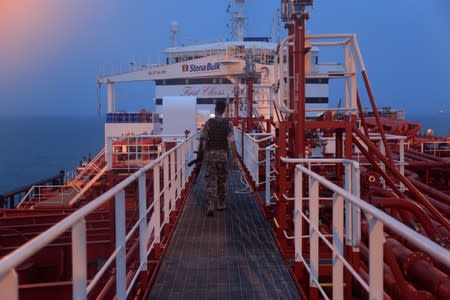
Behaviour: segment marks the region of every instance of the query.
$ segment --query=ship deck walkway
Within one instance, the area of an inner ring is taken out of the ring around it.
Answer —
[[[229,167],[229,173],[226,185],[227,190],[226,201],[227,209],[216,212],[214,217],[206,217],[205,183],[204,185],[203,169],[192,188],[163,260],[158,274],[151,291],[149,299],[300,299],[294,283],[272,237],[270,224],[263,216],[253,195],[242,182],[243,176],[240,170]]]

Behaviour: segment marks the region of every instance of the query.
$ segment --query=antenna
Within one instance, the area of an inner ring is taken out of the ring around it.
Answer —
[[[246,0],[231,0],[229,1],[234,3],[232,10],[232,5],[229,3],[227,10],[231,17],[232,40],[239,41],[243,41],[245,30],[245,23],[247,19],[247,18],[244,14],[244,7]]]
[[[177,45],[177,34],[179,30],[179,25],[177,21],[172,21],[170,25],[170,34],[171,46],[174,47]]]
[[[281,13],[280,9],[277,9],[274,16],[272,20],[272,41],[275,42],[280,42],[280,29],[281,25],[280,23],[281,17]]]

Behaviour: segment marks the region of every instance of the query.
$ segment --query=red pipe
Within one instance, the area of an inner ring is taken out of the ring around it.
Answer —
[[[425,195],[426,198],[440,211],[445,215],[450,218],[450,207],[435,199],[429,196]],[[375,194],[380,195],[386,197],[395,197],[395,194],[391,192],[381,188],[377,187],[371,187],[371,190],[375,196]]]
[[[378,173],[383,177],[386,182],[393,190],[396,195],[403,198],[404,194],[398,189],[395,183],[390,176],[388,176],[384,170],[379,166],[377,162],[374,158],[370,153],[359,141],[359,140],[354,137],[353,136],[353,141],[355,144],[363,154],[367,160],[371,163],[372,166],[376,171]]]
[[[437,299],[446,300],[450,299],[450,278],[446,274],[435,268],[429,258],[420,252],[413,252],[406,248],[396,240],[391,238],[388,238],[385,243],[389,246],[401,265],[403,270],[407,277],[417,285],[422,287],[433,294]]]
[[[389,162],[393,162],[392,155],[388,145],[387,141],[381,121],[379,113],[376,104],[372,91],[368,77],[367,72],[363,69],[362,74],[368,94],[371,104],[376,120],[379,130],[385,149]]]
[[[422,156],[431,160],[438,161],[444,161],[446,160],[440,157],[437,157],[433,155],[425,153],[418,152],[413,150],[405,150],[405,153],[409,153],[418,155]]]
[[[390,248],[384,245],[384,250],[386,262],[384,263],[383,272],[383,278],[385,286],[385,293],[388,292],[391,297],[395,299],[416,300],[417,292],[416,288],[410,283],[406,280]],[[369,260],[369,249],[361,242],[360,249],[361,257],[367,264]],[[421,300],[428,299],[434,299],[430,293],[424,292],[429,296]]]
[[[295,128],[295,151],[294,153],[295,157],[305,157],[305,139],[304,135],[305,131],[305,63],[305,16],[300,14],[296,14],[294,22],[295,28],[294,35],[294,70],[295,76],[294,93],[297,97],[297,104],[295,118],[296,123]]]
[[[450,196],[434,188],[423,183],[419,180],[416,179],[420,176],[410,171],[406,170],[406,174],[408,174],[408,179],[413,183],[421,190],[427,194],[439,200],[443,200],[441,201],[444,202],[448,205],[450,205]]]
[[[358,272],[362,279],[366,282],[370,281],[369,280],[369,276],[366,270],[365,271],[362,267],[360,268],[359,268]],[[367,298],[368,300],[369,295],[367,291],[363,288],[362,289],[361,287],[360,292],[364,294],[366,300]],[[392,299],[385,291],[383,294],[383,300],[390,300]]]
[[[415,218],[417,218],[420,223],[424,228],[427,234],[434,240],[442,240],[442,236],[440,234],[433,225],[427,215],[423,208],[416,203],[407,199],[401,198],[386,198],[374,197],[369,201],[374,205],[380,205],[381,207],[396,208],[405,209],[412,213]]]
[[[361,124],[364,130],[364,133],[367,135],[365,136],[369,136],[369,132],[365,119],[364,113],[361,102],[358,90],[356,93],[357,97],[357,104],[360,115]]]
[[[353,132],[366,144],[370,151],[374,154],[385,164],[386,168],[397,177],[420,202],[449,230],[450,230],[450,223],[429,201],[425,197],[405,176],[401,174],[399,170],[388,161],[379,151],[367,137],[362,134],[356,126],[353,126]],[[359,143],[355,136],[353,138],[355,143]]]

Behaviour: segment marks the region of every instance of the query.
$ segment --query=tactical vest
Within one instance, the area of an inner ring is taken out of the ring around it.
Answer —
[[[227,150],[228,144],[228,140],[227,140],[229,125],[228,120],[224,119],[219,119],[213,118],[208,121],[208,126],[209,126],[207,146],[209,150]]]

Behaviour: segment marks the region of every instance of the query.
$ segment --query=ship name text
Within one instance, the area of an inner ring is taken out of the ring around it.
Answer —
[[[209,63],[205,64],[199,65],[194,64],[186,65],[182,65],[182,71],[185,72],[199,72],[210,71],[219,70],[220,68],[220,63]]]

